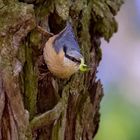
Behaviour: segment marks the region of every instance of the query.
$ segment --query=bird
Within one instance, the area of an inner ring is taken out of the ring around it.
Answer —
[[[88,65],[84,64],[84,58],[80,51],[80,49],[73,30],[71,23],[67,22],[67,24],[65,28],[59,33],[49,38],[44,47],[43,52],[44,59],[50,72],[57,77],[63,79],[65,79],[70,77],[79,70],[83,71],[87,71],[87,66]]]

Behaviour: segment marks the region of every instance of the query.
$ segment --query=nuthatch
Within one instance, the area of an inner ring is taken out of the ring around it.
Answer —
[[[70,23],[67,23],[67,25],[64,30],[63,30],[59,33],[58,34],[51,37],[49,39],[46,43],[43,52],[45,62],[47,65],[49,70],[56,76],[63,79],[69,77],[80,69],[82,71],[86,71],[87,69],[87,65],[84,64],[84,60],[82,55],[80,52],[79,46],[75,37],[74,34],[72,27]]]

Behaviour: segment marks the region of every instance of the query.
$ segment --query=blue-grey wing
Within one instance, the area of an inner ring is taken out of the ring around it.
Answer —
[[[67,47],[67,51],[75,50],[79,52],[80,52],[80,49],[77,41],[74,34],[72,27],[70,23],[67,23],[67,25],[65,29],[61,32],[59,33],[54,42],[53,46],[56,52],[59,53],[60,50],[65,48],[64,47],[64,46]]]

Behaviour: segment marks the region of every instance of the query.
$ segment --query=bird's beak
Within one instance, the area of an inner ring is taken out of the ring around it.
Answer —
[[[84,59],[82,58],[81,57],[81,62],[79,68],[80,71],[82,72],[86,72],[90,70],[90,68],[84,63]]]

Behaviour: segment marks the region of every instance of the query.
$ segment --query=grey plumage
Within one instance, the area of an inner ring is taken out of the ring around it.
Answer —
[[[59,33],[54,42],[54,45],[53,46],[56,52],[59,53],[60,50],[61,52],[61,49],[64,49],[65,46],[65,50],[63,51],[67,51],[65,53],[67,54],[72,51],[75,51],[80,53],[80,49],[74,34],[71,24],[68,22],[67,25],[64,30]]]

